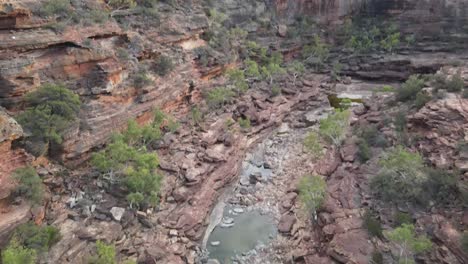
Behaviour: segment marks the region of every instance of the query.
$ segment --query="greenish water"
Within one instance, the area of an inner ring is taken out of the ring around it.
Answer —
[[[346,99],[350,101],[350,102],[361,103],[364,101],[362,99],[346,98],[339,98],[337,95],[333,94],[334,95],[329,95],[328,98],[329,101],[331,106],[336,109],[338,109],[342,108],[341,102]]]
[[[272,237],[276,236],[277,229],[270,216],[261,214],[257,211],[245,212],[236,216],[229,214],[229,210],[233,208],[226,207],[224,213],[225,217],[233,218],[235,225],[228,228],[224,228],[217,226],[211,234],[208,240],[207,247],[209,254],[209,258],[214,258],[225,264],[231,263],[231,258],[244,252],[247,252],[253,249],[259,244],[266,244]],[[218,241],[221,243],[217,246],[212,246],[210,242]]]

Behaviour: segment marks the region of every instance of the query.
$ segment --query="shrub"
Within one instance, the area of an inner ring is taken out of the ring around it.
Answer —
[[[304,141],[304,145],[306,150],[313,155],[315,159],[319,159],[323,157],[323,147],[320,143],[320,138],[318,133],[316,132],[309,132],[306,137]]]
[[[274,97],[280,95],[282,90],[281,89],[278,85],[273,85],[271,89],[271,95]]]
[[[400,226],[404,224],[411,224],[413,223],[413,219],[410,214],[402,212],[397,212],[395,215],[395,224],[398,226]]]
[[[369,145],[365,140],[361,139],[358,143],[358,152],[357,154],[359,159],[361,163],[365,163],[367,161],[371,158],[371,150]]]
[[[383,230],[380,221],[375,218],[370,211],[366,211],[363,217],[363,228],[364,228],[368,231],[369,235],[374,237],[383,238]]]
[[[423,172],[424,166],[422,158],[418,153],[412,153],[397,145],[397,147],[387,152],[380,160],[381,170],[371,181],[371,187],[375,193],[379,194],[384,201],[389,201],[397,203],[416,202],[420,200],[421,195],[424,190],[423,185],[427,179],[427,175]]]
[[[457,92],[461,91],[464,87],[464,81],[461,77],[460,73],[456,73],[450,80],[447,81],[446,85],[447,91],[452,92]]]
[[[1,255],[2,257],[1,259],[3,264],[35,264],[37,259],[37,254],[35,250],[24,247],[20,245],[16,242],[10,242],[10,245],[6,248],[3,251]]]
[[[146,86],[151,84],[152,82],[151,78],[150,78],[145,70],[141,70],[141,68],[134,76],[133,80],[135,88],[142,88]]]
[[[116,250],[114,245],[109,245],[99,240],[96,243],[96,255],[91,257],[88,262],[90,264],[117,264],[116,257]]]
[[[329,56],[330,51],[328,45],[317,35],[314,36],[313,44],[304,46],[303,51],[302,49],[302,54],[306,63],[312,65],[316,67],[316,69],[323,67]]]
[[[296,60],[289,64],[288,67],[288,71],[293,77],[293,84],[297,83],[296,82],[296,79],[305,72],[305,66],[300,62]]]
[[[346,132],[349,125],[349,120],[350,112],[347,110],[342,111],[338,110],[334,114],[330,114],[327,118],[320,121],[320,125],[319,130],[320,135],[330,142],[336,146],[340,146],[345,137]]]
[[[108,3],[113,9],[117,9],[132,8],[136,7],[136,3],[135,0],[109,0]]]
[[[401,111],[399,111],[395,116],[394,122],[396,131],[399,132],[407,131],[406,130],[406,126],[407,120],[405,112]]]
[[[245,92],[249,89],[249,85],[247,84],[245,76],[243,71],[238,69],[229,69],[227,72],[228,77],[230,81],[235,87],[236,91],[238,95],[242,94]]]
[[[129,193],[127,197],[132,205],[138,200],[142,204],[148,204],[155,207],[159,201],[158,195],[162,179],[162,176],[155,171],[158,165],[158,158],[156,154],[148,152],[145,146],[149,139],[145,138],[149,133],[151,140],[160,137],[159,128],[159,124],[153,124],[152,126],[141,129],[135,123],[131,121],[126,132],[114,135],[111,141],[103,151],[92,154],[91,164],[104,175],[108,176],[113,181],[117,176],[127,189]],[[140,197],[139,193],[145,196],[143,200],[135,198]]]
[[[461,240],[461,244],[462,248],[466,255],[468,252],[468,232],[465,231],[462,236]]]
[[[406,102],[404,101],[414,100],[417,94],[421,91],[424,86],[424,80],[419,77],[421,76],[417,75],[411,75],[407,81],[403,84],[401,88],[397,90],[396,95],[396,99],[399,101]]]
[[[424,185],[424,189],[425,191],[422,200],[432,200],[438,203],[443,204],[449,203],[454,201],[462,195],[457,185],[458,181],[458,177],[456,175],[440,169],[426,168],[425,172],[428,178]]]
[[[42,202],[44,192],[41,179],[36,172],[34,168],[30,167],[25,167],[17,169],[13,173],[13,177],[18,181],[18,185],[15,190],[15,193],[26,198],[36,205]]]
[[[19,115],[17,120],[30,135],[26,140],[28,150],[37,155],[44,155],[49,149],[51,144],[60,144],[62,141],[62,137],[66,129],[76,120],[80,107],[80,98],[62,85],[56,85],[48,84],[42,86],[35,91],[28,93],[25,97],[25,101],[27,105],[27,109]]]
[[[417,93],[415,100],[415,107],[418,109],[422,108],[422,107],[432,99],[430,95],[425,92],[421,91]]]
[[[468,88],[465,88],[462,93],[462,97],[466,99],[468,98]]]
[[[202,122],[203,118],[203,114],[197,106],[195,106],[191,108],[191,118],[194,125],[198,125]]]
[[[371,261],[370,264],[383,264],[384,262],[383,256],[381,252],[380,251],[374,250],[372,253]]]
[[[322,205],[325,199],[326,191],[326,182],[322,177],[315,175],[312,176],[304,176],[300,181],[298,187],[300,201],[305,205],[306,209],[313,217],[315,222],[317,216],[316,212]]]
[[[43,16],[67,16],[71,8],[71,5],[69,0],[49,0],[44,3],[40,10],[40,14]]]
[[[380,44],[382,48],[388,52],[393,52],[393,51],[400,43],[400,33],[398,32],[395,33],[387,35],[384,39],[381,40]]]
[[[207,102],[210,107],[215,108],[223,106],[231,101],[234,96],[235,95],[233,91],[227,88],[222,87],[218,87],[210,91],[206,94],[206,98]]]
[[[240,118],[239,117],[238,122],[241,128],[246,129],[250,129],[251,125],[251,123],[249,119],[247,118],[243,119],[245,118]]]
[[[255,61],[248,59],[244,61],[245,67],[245,72],[246,76],[254,78],[258,78],[260,77],[260,73],[258,65]]]
[[[107,21],[109,18],[109,14],[103,10],[93,9],[91,10],[90,10],[88,15],[87,15],[91,21],[92,20],[95,23],[101,24],[107,22]]]
[[[395,88],[389,85],[383,85],[379,90],[382,92],[395,92]]]
[[[48,251],[52,246],[60,241],[61,235],[58,229],[53,226],[38,226],[31,222],[24,224],[20,225],[15,231],[13,237],[14,240],[19,242],[23,246],[29,249],[33,249],[38,253],[43,253]]]
[[[155,70],[158,75],[162,77],[166,75],[171,72],[174,68],[174,65],[172,59],[169,57],[164,55],[160,55],[155,62],[154,67]]]
[[[432,246],[431,241],[425,236],[416,236],[414,230],[414,226],[409,224],[403,224],[402,226],[395,229],[391,231],[385,233],[389,240],[399,245],[400,249],[399,260],[400,263],[409,263],[413,262],[413,255],[429,250]]]

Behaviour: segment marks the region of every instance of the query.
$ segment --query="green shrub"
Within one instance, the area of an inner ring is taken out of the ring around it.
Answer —
[[[194,126],[195,125],[200,125],[200,124],[203,120],[203,114],[200,109],[196,106],[195,106],[191,108],[191,118]]]
[[[164,55],[160,55],[155,62],[154,67],[154,69],[158,75],[162,77],[166,75],[171,72],[174,68],[174,65],[172,59],[169,57]]]
[[[40,87],[35,91],[29,93],[25,96],[25,100],[27,107],[25,111],[19,115],[17,119],[24,129],[30,134],[26,140],[26,147],[34,154],[39,156],[45,154],[49,149],[51,144],[61,144],[63,135],[66,129],[76,120],[80,107],[80,98],[62,85],[56,85],[48,84]]]
[[[461,240],[461,244],[462,248],[466,255],[468,252],[468,232],[465,231],[462,236]]]
[[[248,59],[244,61],[245,67],[245,73],[247,77],[258,78],[261,76],[260,73],[258,65],[255,61]]]
[[[329,115],[326,119],[322,119],[320,122],[319,131],[320,135],[330,142],[336,146],[340,146],[345,137],[347,129],[349,125],[349,120],[350,112],[347,110],[342,111],[338,110],[334,113]]]
[[[15,231],[13,237],[14,240],[18,241],[21,245],[26,247],[26,248],[35,250],[38,253],[43,253],[48,251],[52,246],[60,241],[61,237],[59,230],[53,226],[38,226],[31,222],[24,224],[20,225]]]
[[[161,186],[162,176],[156,170],[159,163],[157,155],[148,151],[145,145],[160,138],[159,124],[154,123],[140,128],[134,121],[130,121],[127,131],[122,134],[118,134],[114,135],[111,141],[102,152],[92,154],[91,164],[104,175],[109,177],[113,181],[117,177],[122,182],[130,194],[127,197],[132,205],[137,201],[144,205],[156,206],[159,201],[158,194]],[[136,198],[140,198],[140,193],[144,196],[143,200]]]
[[[10,242],[10,245],[4,249],[1,255],[2,257],[1,259],[3,264],[35,264],[37,260],[37,254],[35,250],[24,247],[20,245],[16,242]]]
[[[321,177],[316,175],[306,176],[302,177],[298,185],[299,195],[300,200],[304,205],[307,211],[312,214],[314,220],[316,220],[317,214],[317,210],[319,210],[323,203],[325,199],[326,191],[326,184],[325,180]]]
[[[145,70],[140,70],[134,75],[133,82],[135,87],[138,88],[142,88],[151,84],[152,82],[151,78],[150,78]]]
[[[421,76],[417,75],[411,75],[407,81],[403,84],[401,88],[397,90],[396,95],[396,99],[403,102],[415,99],[417,94],[421,91],[424,86],[424,80],[419,77]]]
[[[447,91],[452,92],[457,92],[461,91],[464,87],[464,81],[461,77],[460,73],[456,73],[450,80],[447,81],[446,85]]]
[[[426,200],[431,200],[441,204],[451,203],[461,197],[461,193],[458,187],[458,178],[455,174],[439,169],[427,168],[425,172],[428,178],[424,185],[425,192],[421,199]]]
[[[372,253],[371,261],[370,264],[384,264],[384,261],[382,253],[380,251],[374,250]]]
[[[465,88],[464,90],[463,88],[462,97],[463,98],[467,99],[468,97],[468,88]]]
[[[396,131],[398,132],[402,132],[407,130],[406,129],[407,120],[405,112],[401,111],[399,111],[395,116],[394,122]]]
[[[67,16],[71,9],[71,5],[69,0],[48,0],[50,1],[46,1],[40,9],[40,14],[43,16]]]
[[[410,214],[402,212],[397,212],[394,218],[396,226],[400,226],[404,224],[411,224],[413,223],[413,219]]]
[[[400,249],[398,259],[399,257],[399,263],[414,263],[413,255],[427,251],[432,247],[431,241],[425,236],[416,236],[413,225],[407,224],[403,224],[402,226],[395,229],[391,231],[385,232],[386,237],[391,241],[399,245]]]
[[[249,88],[249,86],[247,82],[243,71],[239,69],[229,69],[227,72],[228,77],[230,82],[233,84],[238,95],[240,95],[246,92]]]
[[[282,90],[281,89],[278,85],[273,85],[271,89],[271,95],[274,97],[280,95]]]
[[[213,89],[206,94],[206,99],[208,104],[211,108],[215,108],[223,106],[231,101],[235,94],[233,91],[227,88],[222,87],[218,87]]]
[[[246,129],[250,129],[251,127],[251,123],[249,119],[247,118],[243,119],[245,118],[240,118],[239,117],[238,122],[241,128]]]
[[[87,16],[91,21],[95,23],[102,24],[108,21],[109,19],[109,13],[104,10],[93,9],[89,11],[89,15],[88,13]]]
[[[410,202],[414,203],[420,201],[421,194],[425,191],[423,186],[427,179],[427,176],[424,171],[424,166],[422,158],[418,153],[412,153],[397,145],[397,147],[387,152],[380,161],[381,169],[378,174],[371,181],[371,187],[374,192],[380,196],[383,200],[397,203],[403,203]]]
[[[108,3],[113,9],[117,9],[132,8],[136,7],[136,3],[135,0],[109,0]]]
[[[30,167],[25,167],[17,169],[13,173],[13,177],[18,181],[18,185],[15,190],[16,194],[24,197],[31,201],[34,204],[40,204],[42,201],[44,192],[41,179],[36,172],[34,168]]]
[[[305,62],[310,65],[315,66],[317,70],[318,69],[324,66],[324,63],[328,60],[330,52],[328,45],[317,35],[315,35],[312,44],[304,46],[302,53]]]
[[[315,159],[319,159],[323,157],[324,153],[323,152],[323,147],[320,143],[320,137],[318,133],[313,131],[308,133],[304,141],[304,146],[307,151],[312,154]]]
[[[363,217],[363,228],[365,228],[368,232],[370,236],[374,237],[383,238],[383,229],[381,225],[380,221],[375,218],[370,211],[366,211]]]
[[[381,48],[388,52],[392,53],[394,49],[399,46],[400,42],[400,34],[399,32],[395,32],[397,33],[390,34],[380,41]]]
[[[368,146],[379,147],[385,147],[389,144],[388,143],[384,135],[381,134],[375,125],[368,125],[360,128],[360,132],[359,135],[362,140],[366,141],[366,142]]]
[[[114,245],[109,245],[99,240],[96,243],[96,255],[91,257],[88,262],[90,264],[117,264],[116,257],[116,250]]]
[[[367,161],[371,158],[371,150],[369,145],[366,141],[361,139],[358,143],[358,152],[357,154],[359,159],[361,163],[365,163]]]
[[[378,90],[381,92],[395,92],[395,88],[389,85],[384,85]]]
[[[430,95],[422,91],[421,91],[417,93],[415,100],[415,106],[418,110],[419,109],[421,108],[432,99]]]

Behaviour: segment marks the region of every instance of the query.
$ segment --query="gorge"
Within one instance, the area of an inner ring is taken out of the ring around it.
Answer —
[[[352,263],[468,263],[468,2],[460,0],[150,0],[6,0],[0,4],[0,241],[1,263]]]

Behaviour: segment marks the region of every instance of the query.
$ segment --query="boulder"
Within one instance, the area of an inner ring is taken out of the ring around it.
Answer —
[[[295,216],[290,214],[286,214],[281,217],[281,218],[278,225],[278,230],[282,233],[289,233],[296,222],[297,220]]]
[[[121,220],[125,212],[125,209],[120,207],[112,207],[110,211],[111,214],[114,220],[119,221]]]

